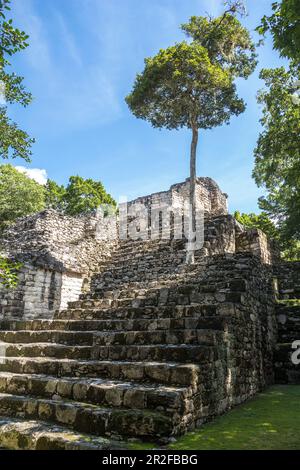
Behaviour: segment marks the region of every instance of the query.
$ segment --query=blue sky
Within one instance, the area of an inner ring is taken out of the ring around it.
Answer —
[[[169,131],[153,129],[149,123],[134,118],[130,113],[124,99],[131,89],[136,73],[143,70],[143,58],[154,54],[159,50],[185,38],[179,26],[193,15],[202,15],[206,12],[216,15],[222,11],[222,0],[13,0],[12,9],[16,24],[30,35],[30,48],[14,57],[14,66],[25,78],[25,83],[34,96],[34,101],[28,109],[12,108],[11,116],[36,139],[31,167],[45,170],[50,178],[65,184],[69,176],[75,174],[101,180],[109,192],[117,199],[121,196],[134,197],[167,189],[172,184],[183,180],[188,176],[190,135],[188,130]],[[263,84],[257,76],[262,67],[274,67],[282,64],[270,40],[259,50],[259,66],[251,78],[238,84],[239,91],[247,103],[247,110],[243,115],[232,119],[231,124],[210,131],[200,132],[198,154],[198,176],[212,176],[229,196],[230,210],[257,211],[257,199],[261,192],[252,180],[253,152],[260,128],[259,124],[260,110],[256,102],[256,93]],[[249,16],[243,21],[252,32],[258,24],[261,17],[270,12],[272,0],[247,0]],[[13,164],[25,165],[20,159]]]

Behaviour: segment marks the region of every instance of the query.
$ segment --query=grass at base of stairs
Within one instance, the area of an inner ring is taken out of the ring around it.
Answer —
[[[270,388],[253,399],[235,408],[195,431],[178,438],[176,442],[169,445],[168,449],[175,450],[300,450],[300,385],[277,385]],[[134,442],[129,445],[129,449],[149,449],[152,445]]]

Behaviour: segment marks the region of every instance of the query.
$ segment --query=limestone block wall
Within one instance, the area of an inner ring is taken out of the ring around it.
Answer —
[[[204,230],[204,243],[203,247],[201,251],[204,256],[210,256],[227,253],[236,253],[236,242],[237,232],[239,228],[234,218],[230,215],[221,215],[221,216],[205,219]]]
[[[69,301],[77,300],[81,292],[88,290],[91,276],[99,270],[99,266],[108,261],[119,245],[119,222],[116,216],[104,217],[100,211],[80,217],[68,217],[51,209],[34,215],[20,219],[6,231],[0,240],[0,250],[9,258],[23,262],[23,267],[20,273],[20,281],[17,289],[9,290],[0,287],[0,315],[29,318],[51,316],[55,310],[64,309]],[[227,197],[211,178],[197,178],[197,198],[205,210],[204,237],[204,244],[198,255],[198,259],[227,253],[248,252],[253,254],[266,264],[274,263],[274,256],[271,245],[264,234],[257,230],[247,230],[239,224],[227,212]],[[139,202],[145,205],[149,218],[144,230],[148,233],[151,225],[151,213],[158,207],[182,207],[184,201],[189,199],[189,179],[182,183],[173,185],[168,191],[157,193],[134,200],[128,204],[129,212],[133,205]],[[172,251],[172,260],[166,259],[164,269],[170,265],[170,273],[186,260],[182,251],[185,245],[185,239],[181,249]],[[158,218],[156,229],[160,231],[161,224]]]
[[[169,289],[164,298],[166,305],[181,305],[183,309],[187,306],[206,302],[205,321],[199,314],[199,323],[208,326],[218,325],[223,338],[218,342],[219,352],[216,362],[208,364],[203,372],[207,380],[205,386],[209,393],[199,407],[203,421],[225,410],[246,400],[274,381],[273,354],[277,339],[277,324],[275,312],[274,294],[272,281],[273,275],[272,268],[266,264],[262,264],[258,257],[248,253],[217,255],[208,259],[205,269],[202,273],[195,274],[195,279],[189,279],[189,285],[182,285]],[[195,321],[192,317],[187,323],[191,328]],[[161,299],[159,295],[156,302],[161,303]]]
[[[300,261],[290,262],[284,262],[280,261],[274,268],[274,275],[277,280],[277,284],[278,294],[281,299],[300,299]]]
[[[212,287],[215,283],[219,318],[223,320],[223,351],[217,365],[215,379],[216,383],[215,392],[212,396],[211,411],[215,414],[222,413],[227,409],[248,399],[274,381],[273,360],[273,353],[277,336],[277,326],[274,307],[274,295],[272,287],[272,269],[267,265],[262,265],[257,257],[247,254],[233,254],[215,258],[207,266],[206,277]],[[225,281],[225,286],[218,290],[218,283],[221,279]]]
[[[245,229],[238,234],[236,240],[236,251],[241,253],[244,252],[250,252],[252,253],[261,259],[263,263],[271,265],[277,262],[279,257],[279,254],[273,242],[269,240],[265,233],[258,229]]]
[[[0,288],[0,318],[33,318],[42,317],[47,318],[51,316],[55,310],[59,308],[61,299],[60,292],[62,284],[62,273],[55,271],[36,267],[27,263],[22,266],[19,276],[19,283],[16,289],[10,289]]]
[[[161,192],[141,197],[129,202],[127,208],[129,216],[128,221],[131,222],[135,217],[139,217],[143,210],[133,212],[133,207],[138,208],[139,204],[145,207],[148,218],[148,222],[145,227],[140,227],[141,234],[146,237],[150,236],[151,221],[153,224],[153,213],[158,211],[159,209],[163,210],[172,208],[183,211],[185,203],[189,202],[190,184],[188,179],[183,183],[172,185],[168,191]],[[221,191],[217,184],[211,178],[197,178],[196,197],[199,207],[203,208],[204,213],[208,216],[212,217],[222,215],[228,214],[227,199],[227,195]],[[174,224],[174,219],[172,219],[170,224]],[[169,218],[166,223],[169,224]]]
[[[196,196],[197,200],[203,207],[204,211],[211,216],[216,216],[228,214],[227,195],[221,191],[216,182],[210,178],[204,177],[197,178]],[[170,189],[172,202],[175,206],[183,200],[189,200],[190,186],[188,178],[185,183],[172,185]]]
[[[300,384],[300,365],[298,362],[299,355],[297,351],[299,349],[300,333],[300,305],[292,305],[278,304],[276,307],[277,318],[278,322],[278,341],[274,356],[274,364],[276,383],[291,384]],[[293,354],[295,354],[297,360],[292,360]],[[298,346],[293,347],[294,341]]]
[[[82,292],[83,283],[84,281],[83,277],[74,273],[69,272],[62,274],[61,294],[60,299],[60,304],[57,310],[62,310],[68,307],[68,302],[77,300]]]
[[[69,301],[77,300],[82,290],[83,284],[87,288],[92,274],[97,268],[99,264],[109,258],[117,243],[117,223],[115,217],[103,217],[101,213],[80,217],[68,217],[55,211],[51,210],[18,220],[16,224],[7,230],[0,241],[1,249],[10,259],[18,260],[23,264],[19,276],[19,283],[16,289],[7,289],[0,286],[0,317],[5,318],[13,317],[26,319],[35,318],[47,318],[52,317],[53,313],[66,307]]]

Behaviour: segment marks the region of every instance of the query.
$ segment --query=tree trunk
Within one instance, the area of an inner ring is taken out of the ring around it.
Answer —
[[[196,156],[198,140],[198,128],[194,126],[192,128],[192,137],[190,157],[190,215],[189,230],[190,232],[189,237],[190,239],[188,245],[187,256],[186,260],[187,264],[194,264],[194,249],[192,243],[196,241],[195,239],[191,238],[191,232],[195,233],[196,227]]]

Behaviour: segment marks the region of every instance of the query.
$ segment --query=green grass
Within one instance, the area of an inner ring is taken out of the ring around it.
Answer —
[[[282,386],[276,385],[244,404],[219,417],[212,422],[205,425],[195,432],[191,432],[181,437],[175,442],[169,445],[169,449],[178,450],[300,450],[300,386],[292,385]],[[149,449],[151,445],[132,443],[130,449]]]

